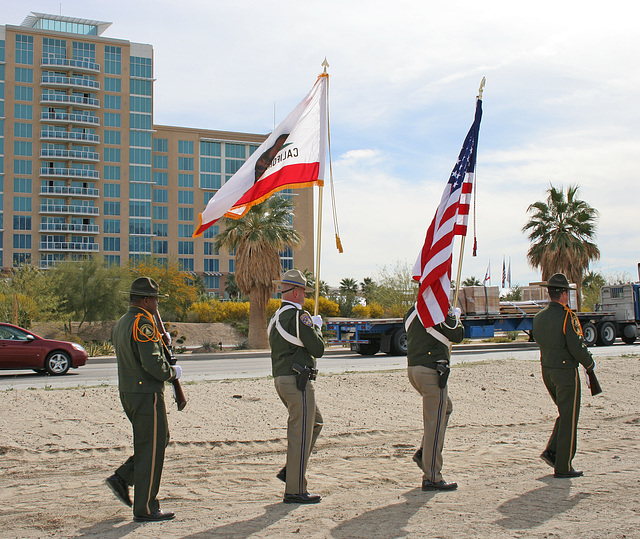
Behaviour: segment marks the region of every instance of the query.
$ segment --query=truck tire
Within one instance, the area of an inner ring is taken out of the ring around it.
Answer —
[[[598,337],[598,333],[594,324],[590,322],[586,322],[582,327],[583,331],[583,335],[586,346],[591,346],[595,345]]]
[[[407,336],[406,331],[402,328],[398,328],[393,332],[391,340],[391,351],[393,355],[407,355]]]
[[[375,355],[380,349],[380,345],[379,341],[375,341],[367,343],[359,343],[355,345],[355,351],[362,355],[369,356]]]
[[[613,344],[615,340],[616,336],[615,326],[610,322],[604,322],[598,326],[598,337],[597,344],[600,346],[609,346]]]
[[[637,330],[634,324],[629,324],[624,327],[622,332],[621,339],[627,344],[632,344],[636,341],[637,335]]]

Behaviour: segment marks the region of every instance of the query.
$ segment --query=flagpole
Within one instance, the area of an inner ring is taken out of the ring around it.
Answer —
[[[321,244],[322,228],[323,200],[323,184],[320,184],[318,193],[318,209],[317,232],[316,260],[315,277],[315,291],[314,312],[314,316],[317,316],[319,312],[319,299],[320,277]],[[325,58],[322,64],[323,69],[323,75],[327,76],[327,84],[328,82],[328,77],[327,68],[329,65],[326,58]],[[328,101],[328,90],[327,88],[326,98]]]
[[[454,308],[458,306],[459,292],[463,258],[465,242],[466,238],[466,234],[461,236],[461,240],[459,257],[459,261],[456,279],[456,285],[454,295],[454,299],[453,306]],[[483,91],[487,77],[483,77],[479,88],[478,93],[477,99],[482,100],[483,95]]]

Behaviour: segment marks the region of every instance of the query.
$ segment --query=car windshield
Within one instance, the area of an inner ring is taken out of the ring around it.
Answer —
[[[8,326],[0,326],[0,339],[7,340],[28,340],[29,334],[21,329]]]

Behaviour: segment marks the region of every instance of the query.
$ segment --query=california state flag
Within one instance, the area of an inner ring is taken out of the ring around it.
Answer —
[[[237,219],[245,215],[252,206],[262,202],[276,192],[289,188],[301,188],[323,183],[327,133],[326,109],[327,97],[327,74],[321,74],[310,92],[237,171],[210,200],[204,210],[199,216],[199,225],[193,236],[199,236],[219,219],[224,216]]]

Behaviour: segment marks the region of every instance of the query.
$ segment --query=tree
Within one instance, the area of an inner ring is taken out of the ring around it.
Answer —
[[[343,278],[340,282],[339,288],[340,296],[338,303],[340,308],[340,315],[346,317],[350,317],[352,314],[353,307],[357,304],[358,300],[357,301],[358,284],[356,280],[352,278]]]
[[[243,217],[237,220],[225,219],[225,229],[215,238],[215,248],[236,249],[236,281],[242,294],[249,295],[250,303],[248,347],[256,349],[268,348],[266,313],[267,303],[273,292],[273,281],[280,278],[282,268],[278,253],[288,247],[295,248],[300,246],[303,241],[302,236],[290,226],[293,215],[293,203],[280,195],[274,195],[261,204],[255,206]]]
[[[237,283],[235,273],[231,273],[226,276],[225,286],[224,290],[231,300],[235,301],[239,300],[240,296],[240,290]]]
[[[585,276],[582,282],[582,289],[583,301],[582,305],[585,311],[595,311],[595,305],[600,301],[600,289],[607,283],[603,275],[596,272],[590,271]]]
[[[162,264],[157,264],[150,258],[146,258],[129,267],[134,278],[144,276],[152,278],[158,283],[161,294],[168,294],[169,297],[160,299],[160,309],[163,319],[170,321],[185,321],[190,308],[198,299],[200,293],[195,276],[181,270],[176,262],[169,262]]]
[[[418,290],[418,283],[413,278],[413,266],[405,261],[396,260],[393,267],[383,266],[379,271],[376,281],[377,285],[371,301],[382,305],[386,317],[402,317],[411,305],[415,302]]]
[[[508,301],[522,301],[522,290],[520,285],[514,284],[505,295],[500,297],[501,300]]]
[[[122,315],[125,310],[127,303],[126,295],[122,293],[129,284],[126,272],[116,265],[109,266],[97,258],[86,257],[81,259],[62,262],[51,270],[51,285],[53,292],[61,298],[62,302],[60,311],[68,316],[69,320],[79,321],[78,333],[85,322],[113,320]],[[71,332],[70,325],[67,330]]]
[[[375,281],[369,277],[365,277],[360,284],[360,290],[365,300],[365,305],[370,305],[373,297],[375,295],[376,285]]]
[[[577,198],[579,185],[569,185],[565,196],[563,188],[557,189],[551,185],[547,191],[548,195],[546,201],[539,201],[530,205],[527,210],[532,216],[522,229],[528,236],[531,243],[527,256],[530,265],[534,268],[540,268],[543,280],[547,280],[554,274],[560,272],[565,274],[570,282],[576,283],[578,287],[577,295],[578,301],[577,310],[581,308],[581,290],[584,271],[588,268],[590,261],[599,259],[601,253],[594,241],[598,212],[587,203]]]
[[[474,276],[472,276],[467,278],[462,282],[462,286],[482,286],[482,284],[479,279]]]

